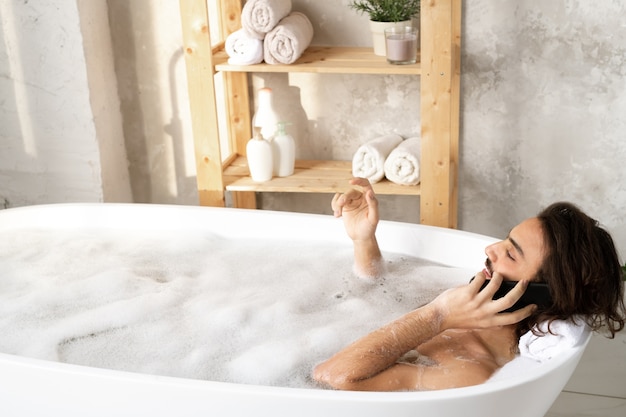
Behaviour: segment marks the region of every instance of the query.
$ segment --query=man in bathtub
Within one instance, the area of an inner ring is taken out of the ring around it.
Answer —
[[[358,340],[314,368],[313,376],[318,382],[337,389],[382,391],[443,389],[480,384],[517,355],[519,337],[539,323],[553,319],[565,320],[580,315],[593,330],[606,329],[611,337],[623,328],[626,314],[623,298],[622,271],[612,239],[598,224],[570,203],[555,203],[535,217],[527,219],[512,229],[506,240],[487,246],[485,268],[467,285],[447,290],[430,303],[407,314]],[[360,276],[375,277],[382,275],[384,265],[375,235],[379,218],[377,199],[367,179],[355,178],[350,184],[361,187],[333,197],[332,206],[335,217],[342,217],[348,234],[353,241],[355,270]],[[553,301],[551,305],[542,309],[533,304],[511,312],[505,312],[523,295],[529,282],[547,282]],[[495,300],[491,299],[504,280],[519,282],[506,296]],[[481,292],[481,286],[488,280],[488,284]]]

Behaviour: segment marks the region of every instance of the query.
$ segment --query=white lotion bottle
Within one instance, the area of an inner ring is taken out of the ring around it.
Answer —
[[[261,133],[261,129],[257,127],[254,130],[254,137],[248,141],[246,148],[246,153],[250,174],[253,181],[258,182],[263,182],[268,181],[272,178],[273,168],[273,154],[272,146],[268,141],[264,139]]]
[[[295,160],[295,142],[292,136],[288,135],[285,130],[286,124],[285,122],[279,122],[277,125],[277,132],[272,142],[273,154],[274,175],[281,177],[291,176],[294,172]]]
[[[252,120],[252,126],[253,130],[257,127],[261,129],[261,135],[268,141],[272,141],[276,133],[279,119],[273,105],[272,89],[266,87],[258,90],[257,98],[258,106]]]

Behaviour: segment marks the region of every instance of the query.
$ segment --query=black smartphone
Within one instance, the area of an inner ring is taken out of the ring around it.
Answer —
[[[501,312],[511,312],[531,304],[536,304],[539,308],[549,307],[552,303],[552,297],[551,297],[548,285],[546,283],[530,282],[522,297],[511,307]],[[503,281],[499,288],[496,292],[493,297],[494,300],[501,298],[514,288],[517,283],[516,281]],[[488,285],[490,281],[486,280],[481,287],[481,291]],[[474,278],[472,277],[471,282]]]

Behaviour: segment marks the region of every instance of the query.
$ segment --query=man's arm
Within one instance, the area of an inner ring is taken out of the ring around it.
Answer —
[[[495,360],[484,358],[469,360],[465,358],[452,358],[446,362],[431,366],[420,364],[396,363],[369,378],[358,380],[346,380],[332,384],[326,383],[339,390],[364,391],[397,391],[434,390],[465,387],[483,383],[489,379],[500,366]]]
[[[369,239],[360,241],[353,241],[354,255],[354,264],[353,268],[356,275],[360,277],[372,278],[379,277],[384,273],[384,265],[382,256],[375,236],[373,236]]]
[[[484,290],[480,292],[480,287],[487,278],[480,272],[470,284],[446,291],[430,303],[409,313],[356,341],[316,367],[313,374],[314,379],[337,389],[369,389],[376,390],[399,389],[420,389],[420,379],[423,375],[419,369],[407,364],[398,364],[397,361],[407,352],[416,348],[447,329],[483,328],[513,324],[529,316],[535,306],[529,306],[511,313],[497,314],[511,306],[521,297],[527,286],[527,282],[522,282],[504,297],[494,301],[492,298],[502,281],[502,277],[496,273]],[[449,376],[448,381],[464,377],[461,373]],[[451,387],[442,381],[438,388]],[[462,368],[455,368],[459,373]]]
[[[406,372],[406,365],[398,366],[391,368],[401,356],[440,333],[442,329],[442,323],[441,318],[434,306],[429,304],[419,309],[412,311],[398,319],[358,340],[316,367],[313,375],[316,380],[338,389],[359,389],[358,385],[362,385],[362,389],[369,389],[394,379],[398,379],[402,386],[415,386],[416,382],[411,373]],[[385,376],[380,374],[387,369]]]
[[[336,194],[331,202],[331,206],[335,217],[342,217],[349,237],[353,240],[354,254],[354,269],[356,274],[361,277],[379,277],[383,271],[383,259],[375,235],[376,228],[379,220],[378,203],[371,185],[367,179],[361,178],[355,178],[350,181],[351,185],[360,186],[362,191],[353,188],[344,194]]]

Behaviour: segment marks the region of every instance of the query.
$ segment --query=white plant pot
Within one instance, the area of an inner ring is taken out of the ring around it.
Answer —
[[[372,34],[374,54],[380,56],[386,56],[386,51],[384,29],[398,26],[402,27],[407,26],[411,26],[412,20],[403,21],[397,22],[379,22],[370,20],[370,29]]]

